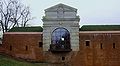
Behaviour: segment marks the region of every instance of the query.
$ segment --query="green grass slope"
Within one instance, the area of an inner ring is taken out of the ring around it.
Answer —
[[[23,61],[19,61],[5,56],[1,55],[0,56],[0,66],[47,66],[46,63],[31,63]]]
[[[120,25],[83,25],[80,29],[80,31],[120,31]]]
[[[8,32],[42,32],[43,30],[44,29],[40,26],[37,26],[33,27],[15,27],[9,30]]]

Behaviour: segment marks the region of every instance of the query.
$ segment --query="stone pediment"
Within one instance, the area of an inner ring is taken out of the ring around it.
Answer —
[[[50,12],[55,11],[61,10],[60,9],[64,11],[77,12],[77,9],[66,5],[59,3],[61,4],[58,4],[49,8],[45,9],[46,12]]]

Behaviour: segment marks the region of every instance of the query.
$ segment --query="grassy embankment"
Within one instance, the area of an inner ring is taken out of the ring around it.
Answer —
[[[0,66],[47,66],[47,63],[32,63],[24,61],[21,61],[10,58],[6,56],[0,55]]]

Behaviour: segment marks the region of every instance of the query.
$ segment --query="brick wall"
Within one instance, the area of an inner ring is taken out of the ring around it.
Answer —
[[[70,56],[71,60],[72,61],[66,62],[70,64],[68,65],[75,66],[119,66],[120,64],[120,40],[120,33],[81,33],[80,31],[79,35],[80,47],[79,45],[80,50],[78,51],[73,51],[67,54],[66,54],[65,58],[66,57],[64,61],[67,61],[68,56]],[[55,55],[50,52],[48,52],[48,55],[51,57],[49,58],[44,56],[45,55],[41,46],[39,48],[39,42],[42,42],[42,33],[37,33],[19,34],[15,34],[5,33],[3,38],[3,43],[2,47],[5,49],[4,52],[15,57],[19,58],[28,59],[34,61],[42,61],[40,62],[46,61],[54,61],[53,57],[56,61],[57,59],[56,57],[55,59]],[[61,62],[61,57],[65,54],[59,54],[58,62]],[[74,53],[76,55],[68,55]],[[53,56],[51,60],[51,59],[52,54]],[[26,48],[27,45],[27,50]],[[11,49],[10,47],[11,45]],[[50,59],[48,60],[47,59]]]
[[[120,64],[120,50],[119,52],[120,48],[120,40],[119,42],[120,38],[120,33],[80,33],[80,50],[77,54],[72,60],[73,66],[119,66]],[[86,43],[88,40],[89,44],[89,45]]]
[[[11,33],[13,32],[7,32],[9,33],[5,33],[3,39],[3,43],[2,47],[5,48],[5,53],[15,57],[25,59],[29,61],[32,61],[30,60],[35,61],[43,61],[44,59],[42,49],[42,45],[40,46],[38,45],[42,44],[42,37],[41,39],[42,35],[42,34],[38,32],[27,32],[29,33],[25,32],[15,32]]]

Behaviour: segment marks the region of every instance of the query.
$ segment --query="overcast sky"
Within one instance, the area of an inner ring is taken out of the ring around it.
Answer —
[[[44,16],[44,9],[48,8],[57,4],[62,3],[78,9],[78,15],[79,15],[81,19],[80,21],[80,25],[97,25],[95,24],[102,25],[100,24],[105,25],[111,25],[111,24],[115,25],[113,24],[117,25],[119,24],[120,26],[120,0],[23,0],[23,3],[26,5],[30,6],[31,11],[31,15],[36,18],[29,23],[32,25],[38,25],[38,26],[43,24],[41,18],[42,20],[42,16]]]

